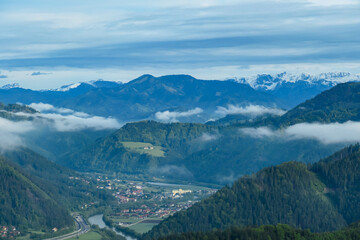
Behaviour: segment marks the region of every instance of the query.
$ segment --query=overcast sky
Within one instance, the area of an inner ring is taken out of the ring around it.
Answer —
[[[64,0],[60,1],[38,0],[0,0],[0,85],[16,82],[27,88],[54,88],[74,82],[95,80],[100,78],[113,81],[127,81],[146,73],[156,75],[184,73],[203,79],[222,79],[252,75],[258,73],[301,72],[312,73],[338,71],[360,72],[360,0],[206,0],[137,0],[133,1],[113,0],[98,1],[90,0]]]

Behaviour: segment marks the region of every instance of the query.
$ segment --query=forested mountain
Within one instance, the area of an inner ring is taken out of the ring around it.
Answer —
[[[360,91],[360,82],[349,82],[345,83],[339,84],[330,89],[320,93],[320,94],[298,105],[281,116],[261,116],[256,119],[252,119],[249,121],[242,115],[230,115],[212,122],[206,123],[209,125],[227,125],[231,124],[245,127],[249,126],[254,127],[265,126],[269,126],[277,128],[285,127],[299,123],[311,123],[315,122],[324,123],[329,123],[338,122],[342,123],[348,121],[360,121],[360,99],[359,95]]]
[[[291,162],[272,167],[266,168],[251,176],[245,176],[236,181],[231,187],[225,187],[209,198],[204,200],[185,211],[179,212],[168,218],[151,230],[144,238],[148,239],[174,233],[201,231],[208,231],[214,229],[225,229],[231,226],[241,226],[275,224],[281,223],[303,229],[310,229],[314,231],[329,231],[339,229],[354,221],[358,221],[360,217],[360,190],[358,185],[360,177],[360,145],[355,145],[344,149],[337,153],[313,165],[307,166],[301,163]]]
[[[73,220],[66,209],[54,201],[51,197],[28,178],[11,166],[1,157],[0,162],[0,225],[11,226],[9,225],[16,226],[19,230],[30,229],[45,229],[49,230],[55,227],[60,228],[73,225]]]
[[[153,121],[144,121],[140,122],[127,124],[119,130],[107,137],[98,140],[92,145],[78,152],[65,155],[62,159],[61,163],[75,169],[84,171],[88,170],[107,171],[119,170],[130,173],[142,173],[156,168],[161,165],[174,163],[188,154],[191,148],[190,142],[194,141],[201,136],[205,132],[218,130],[217,128],[203,124],[183,123],[178,123],[166,124]],[[155,148],[145,152],[143,151],[146,144]],[[136,143],[141,143],[145,144],[143,147],[136,147]]]
[[[286,126],[302,122],[318,122],[327,123],[334,122],[359,121],[360,119],[360,83],[356,82],[352,82],[348,83],[340,84],[331,89],[323,92],[317,96],[299,105],[279,118],[279,125]]]
[[[232,227],[225,230],[217,230],[206,232],[187,233],[177,234],[162,237],[159,239],[164,240],[168,239],[171,240],[201,240],[205,239],[214,240],[227,240],[231,239],[244,240],[262,240],[266,239],[277,240],[343,240],[355,240],[360,239],[360,223],[355,223],[341,230],[333,232],[319,233],[312,233],[307,230],[299,230],[294,228],[287,225],[279,224],[275,226],[269,225],[258,227]]]
[[[112,197],[105,192],[94,188],[89,187],[89,185],[82,181],[74,181],[69,178],[80,177],[77,173],[65,167],[59,165],[50,161],[29,149],[20,147],[12,151],[7,151],[2,154],[9,160],[9,163],[18,169],[29,179],[42,189],[49,196],[60,204],[70,209],[77,211],[79,207],[87,203],[92,202],[104,201],[105,200],[112,201]]]
[[[176,123],[169,124],[150,121],[144,121],[127,124],[118,131],[107,137],[98,140],[92,145],[76,152],[64,155],[59,163],[80,171],[102,171],[109,172],[118,171],[128,173],[144,173],[148,175],[162,176],[174,179],[182,179],[224,184],[231,182],[239,176],[255,172],[266,166],[293,160],[305,162],[313,162],[334,152],[344,146],[343,144],[333,144],[325,145],[310,139],[292,139],[272,137],[268,138],[253,138],[233,126],[223,127],[200,124]],[[146,144],[155,148],[144,151]]]

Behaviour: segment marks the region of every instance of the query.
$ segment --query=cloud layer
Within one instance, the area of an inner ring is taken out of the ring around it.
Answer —
[[[241,106],[229,105],[227,107],[223,107],[219,106],[216,111],[215,113],[221,115],[221,116],[225,116],[229,114],[238,114],[245,115],[251,117],[255,117],[266,114],[277,115],[279,116],[284,114],[286,111],[276,108],[271,108],[263,106],[257,105],[248,105],[244,107]]]
[[[57,108],[49,104],[38,103],[29,105],[38,111],[40,113],[31,114],[19,112],[20,113],[13,113],[14,115],[31,118],[31,120],[11,121],[0,117],[0,150],[6,150],[15,148],[15,147],[24,145],[22,140],[24,135],[36,131],[40,131],[44,129],[48,131],[68,132],[85,130],[86,129],[96,130],[117,129],[122,126],[116,119],[93,116],[80,112],[76,112],[70,109],[62,108]]]
[[[159,74],[180,73],[192,74],[201,78],[208,77],[227,78],[254,69],[260,73],[268,70],[265,66],[272,65],[279,72],[286,71],[289,63],[294,68],[319,64],[327,71],[334,71],[334,63],[340,64],[335,71],[341,71],[350,64],[356,64],[358,70],[360,59],[360,51],[358,33],[360,22],[360,2],[356,0],[295,0],[291,1],[277,0],[243,0],[169,1],[159,0],[149,1],[141,0],[132,2],[121,0],[96,1],[92,0],[80,0],[76,1],[64,0],[57,3],[53,1],[35,0],[31,1],[2,1],[0,11],[1,44],[0,55],[0,70],[8,70],[29,69],[30,74],[34,72],[52,72],[52,75],[30,76],[26,79],[18,77],[22,86],[28,86],[36,77],[36,82],[32,82],[32,86],[37,85],[40,80],[43,88],[54,88],[70,83],[55,70],[66,67],[86,75],[81,81],[91,80],[94,76],[108,80],[131,80],[118,78],[118,74],[109,75],[108,67],[113,71],[132,72],[131,77],[145,73]],[[5,84],[16,81],[14,74],[10,74]],[[79,81],[74,74],[69,74],[70,82]]]
[[[290,139],[315,139],[325,144],[347,143],[351,143],[360,142],[360,122],[356,122],[348,121],[349,122],[341,123],[322,124],[318,123],[302,123],[293,125],[286,128],[286,129],[274,131],[266,127],[254,128],[248,128],[240,129],[241,132],[252,137],[257,138],[274,137],[279,138]]]
[[[157,112],[155,115],[156,119],[166,122],[177,122],[178,120],[178,118],[190,117],[202,113],[203,111],[202,109],[197,107],[197,108],[192,109],[187,111],[181,112],[175,112],[177,111],[172,112],[167,110],[168,111],[161,112]]]
[[[92,116],[82,112],[76,112],[70,109],[64,108],[58,108],[53,106],[49,104],[39,103],[35,103],[28,105],[35,109],[41,113],[31,114],[18,113],[18,115],[22,115],[35,117],[35,122],[43,124],[48,126],[58,131],[77,131],[85,129],[103,130],[106,129],[116,129],[122,126],[116,119],[112,118],[107,118],[96,116]]]

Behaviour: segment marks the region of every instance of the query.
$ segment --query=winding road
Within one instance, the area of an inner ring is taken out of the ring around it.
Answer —
[[[87,233],[90,229],[90,227],[86,222],[81,215],[75,214],[77,215],[72,215],[74,219],[76,222],[78,228],[79,229],[74,232],[70,233],[60,236],[52,238],[46,239],[44,240],[63,240],[71,238]]]

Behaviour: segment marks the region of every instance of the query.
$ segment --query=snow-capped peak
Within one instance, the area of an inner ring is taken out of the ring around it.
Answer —
[[[360,74],[353,74],[345,72],[337,72],[323,73],[316,75],[308,74],[304,74],[306,73],[296,75],[285,72],[281,73],[272,75],[268,74],[261,74],[249,77],[243,78],[235,78],[234,80],[240,83],[247,84],[251,86],[252,88],[261,90],[270,91],[274,90],[286,83],[296,83],[301,81],[310,85],[321,85],[330,87],[340,83],[352,81],[360,81]]]
[[[68,91],[72,89],[74,89],[80,86],[82,83],[73,83],[75,84],[66,85],[62,86],[59,88],[52,90],[55,91],[60,91],[64,92]]]
[[[15,83],[11,84],[7,84],[1,87],[0,89],[8,90],[9,89],[16,88],[20,88],[20,84],[18,83]]]

